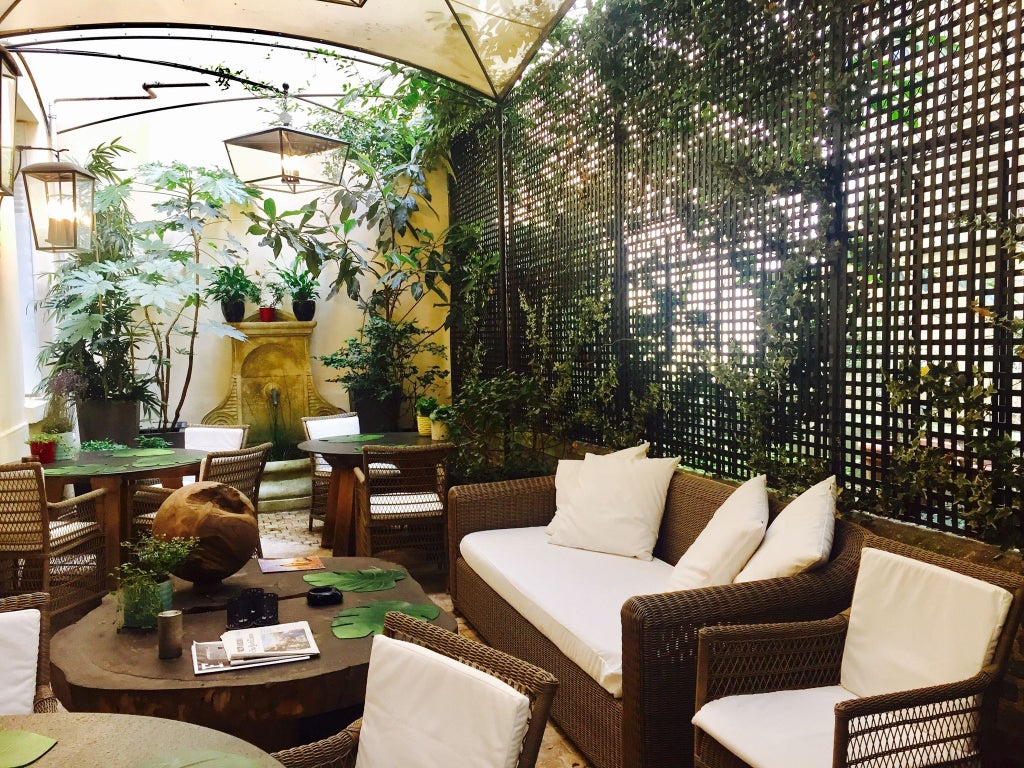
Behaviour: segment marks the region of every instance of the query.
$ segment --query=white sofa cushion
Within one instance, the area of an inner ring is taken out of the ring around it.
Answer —
[[[834,475],[811,487],[787,505],[768,528],[761,544],[733,581],[739,583],[795,575],[827,562],[831,552],[834,533],[836,488]]]
[[[560,459],[557,464],[555,477],[556,499],[556,511],[560,506],[573,503],[580,488],[580,472],[583,466],[584,460]],[[644,443],[639,445],[620,450],[609,454],[605,454],[603,458],[610,459],[632,460],[645,457],[650,447],[650,443]]]
[[[1010,592],[986,582],[924,562],[876,549],[864,548],[853,597],[841,671],[841,685],[862,697],[952,682],[972,677],[991,661],[997,640],[1012,600]]]
[[[0,667],[0,715],[23,714],[33,714],[38,657],[40,625],[40,612],[35,609],[0,612],[0,659],[4,659]]]
[[[663,593],[673,566],[658,559],[646,561],[569,548],[548,546],[542,527],[478,531],[462,538],[460,551],[467,564],[508,603],[552,642],[570,659],[615,697],[620,697],[622,688],[621,605],[632,595]]]
[[[674,590],[684,590],[732,583],[763,539],[768,520],[769,510],[765,474],[747,481],[737,488],[717,510],[708,524],[678,561],[670,578],[669,587]]]
[[[755,768],[826,768],[833,765],[834,707],[838,702],[858,698],[840,686],[817,688],[725,697],[705,704],[691,721],[742,760]]]
[[[529,721],[529,699],[506,683],[488,674],[417,645],[379,635],[374,637],[368,671],[365,704],[355,768],[393,768],[397,766],[416,766],[420,768],[448,768],[457,764],[485,768],[514,768]]]
[[[551,544],[650,560],[657,538],[669,484],[679,461],[678,457],[655,459],[644,458],[625,460],[615,454],[603,456],[587,454],[579,471],[578,485],[571,497],[558,504],[556,475],[556,515],[547,528]]]
[[[200,427],[185,427],[184,432],[184,447],[188,449],[203,450],[210,452],[229,451],[241,449],[245,430],[241,428],[231,427],[202,426]]]

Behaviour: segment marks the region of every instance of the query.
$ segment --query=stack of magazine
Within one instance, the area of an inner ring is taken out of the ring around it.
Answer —
[[[193,642],[192,650],[194,671],[197,675],[243,668],[305,660],[320,653],[307,621],[289,623],[227,631],[222,635],[220,641],[206,642]]]

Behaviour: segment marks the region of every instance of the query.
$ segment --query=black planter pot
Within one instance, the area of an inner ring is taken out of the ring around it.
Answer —
[[[311,321],[314,316],[316,308],[316,301],[312,299],[304,301],[293,301],[292,304],[293,313],[297,321]]]
[[[245,301],[222,301],[221,304],[222,313],[226,321],[234,323],[243,321],[245,310]]]
[[[377,433],[397,431],[402,391],[396,391],[388,398],[382,401],[370,396],[359,394],[350,390],[350,402],[352,410],[358,414],[361,433]]]
[[[129,446],[133,446],[138,435],[141,409],[140,403],[136,401],[112,400],[76,400],[76,409],[81,441],[107,439]]]

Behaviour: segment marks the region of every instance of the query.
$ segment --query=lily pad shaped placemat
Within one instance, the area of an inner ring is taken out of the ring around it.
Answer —
[[[397,582],[406,578],[406,573],[400,570],[385,570],[376,568],[357,571],[339,571],[304,575],[303,579],[315,587],[335,587],[341,591],[362,592],[382,591],[394,588]]]
[[[44,474],[51,476],[65,476],[69,475],[82,476],[87,476],[107,474],[114,472],[122,467],[116,465],[100,464],[84,464],[71,466],[55,467],[44,467]]]
[[[356,606],[342,611],[332,621],[332,633],[340,639],[352,639],[365,637],[372,634],[380,634],[383,630],[385,615],[388,611],[397,611],[424,620],[433,620],[440,614],[440,608],[433,604],[414,604],[404,601],[391,600],[378,602],[365,606]]]
[[[138,768],[259,768],[259,764],[253,759],[212,750],[195,750],[168,755],[148,760],[138,766]]]
[[[27,765],[38,759],[57,743],[55,739],[31,732],[16,730],[5,730],[0,732],[0,768],[19,768]]]
[[[381,434],[354,434],[350,435],[344,435],[320,438],[323,442],[345,443],[354,442],[365,442],[379,439],[384,436]]]
[[[110,455],[116,457],[144,457],[165,456],[174,454],[174,450],[167,448],[136,448],[132,449],[124,449],[112,451]]]

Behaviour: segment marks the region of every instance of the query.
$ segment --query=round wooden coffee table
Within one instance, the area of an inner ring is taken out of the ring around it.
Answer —
[[[176,759],[180,761],[173,764],[188,764],[189,759],[197,759],[201,753],[216,752],[228,756],[245,758],[261,768],[282,768],[280,763],[262,750],[240,739],[218,731],[184,722],[158,718],[100,713],[49,713],[29,715],[0,716],[0,729],[28,731],[56,739],[57,743],[31,766],[36,768],[136,768],[150,762],[164,764]]]
[[[412,603],[430,603],[420,584],[408,576],[389,591],[344,594],[344,606],[308,607],[301,572],[260,576],[250,567],[237,586],[263,586],[279,594],[279,622],[308,620],[322,654],[310,660],[195,676],[190,652],[192,641],[217,641],[226,628],[226,611],[212,606],[197,605],[184,594],[178,596],[184,608],[199,611],[184,615],[183,656],[177,659],[159,660],[156,633],[140,634],[116,631],[116,598],[112,595],[79,621],[54,635],[51,650],[53,685],[59,699],[72,711],[115,712],[179,719],[230,733],[272,752],[336,732],[347,722],[344,710],[362,705],[372,637],[342,641],[331,634],[331,620],[342,608],[368,604],[381,600],[403,600]],[[371,558],[323,558],[327,570],[360,570],[372,567],[387,569],[401,566]],[[458,629],[453,615],[443,612],[432,622],[454,632]]]

